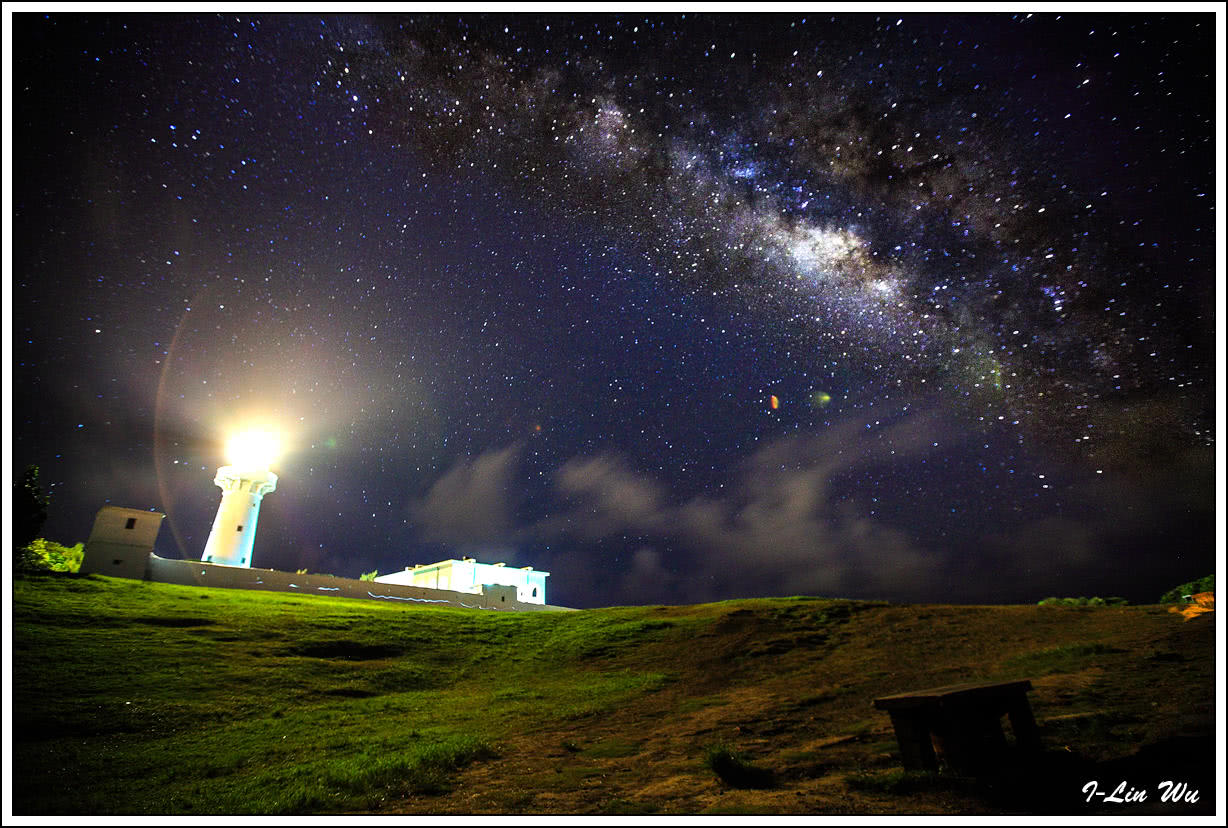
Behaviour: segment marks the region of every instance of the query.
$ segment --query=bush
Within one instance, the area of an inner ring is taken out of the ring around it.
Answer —
[[[28,571],[50,571],[75,573],[79,571],[84,556],[84,544],[80,542],[70,548],[44,538],[36,538],[18,551],[17,569]]]
[[[705,752],[704,764],[711,770],[727,785],[734,788],[767,788],[774,787],[775,783],[772,772],[754,765],[740,752],[725,743],[708,746]]]
[[[1049,597],[1038,602],[1038,606],[1074,606],[1078,607],[1087,606],[1123,606],[1129,604],[1125,598],[1117,597],[1102,598],[1098,597],[1086,598],[1088,597],[1068,598]]]
[[[1190,582],[1182,584],[1166,592],[1160,599],[1160,603],[1189,603],[1187,597],[1201,592],[1214,592],[1215,586],[1215,576],[1212,574]]]

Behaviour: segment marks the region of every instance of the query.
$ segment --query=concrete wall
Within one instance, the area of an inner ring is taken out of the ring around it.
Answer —
[[[481,595],[411,586],[357,580],[317,574],[303,575],[263,569],[235,567],[185,560],[164,559],[155,555],[149,555],[146,580],[183,585],[288,592],[303,595],[322,595],[385,601],[395,603],[522,611],[546,611],[567,609],[543,604],[527,603],[516,600],[516,590],[514,586],[491,585],[484,587]]]

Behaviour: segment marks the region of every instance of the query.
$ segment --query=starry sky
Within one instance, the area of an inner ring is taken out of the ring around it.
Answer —
[[[228,434],[253,423],[280,430],[279,488],[263,500],[254,565],[353,576],[463,555],[549,571],[549,602],[579,607],[801,594],[934,602],[1036,601],[1047,596],[1120,595],[1141,602],[1216,568],[1216,472],[1216,77],[1214,13],[820,13],[477,14],[13,13],[11,127],[12,473],[37,463],[52,500],[44,535],[67,544],[86,539],[97,508],[111,504],[166,512],[158,554],[199,559],[221,495],[212,482]]]

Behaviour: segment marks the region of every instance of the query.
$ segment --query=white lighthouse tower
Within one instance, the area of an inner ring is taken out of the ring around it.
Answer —
[[[260,506],[263,496],[275,490],[278,477],[268,469],[277,452],[276,437],[266,432],[247,432],[237,436],[228,444],[227,453],[230,464],[219,468],[213,482],[222,489],[222,497],[201,561],[210,563],[250,568]]]

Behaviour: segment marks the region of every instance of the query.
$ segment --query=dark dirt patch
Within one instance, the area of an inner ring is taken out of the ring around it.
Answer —
[[[338,687],[340,688],[333,688],[327,691],[327,695],[336,696],[347,698],[370,698],[379,695],[379,693],[369,690],[358,688]]]
[[[216,621],[206,618],[183,616],[144,616],[133,618],[133,622],[138,623],[164,627],[181,628],[212,626]]]

